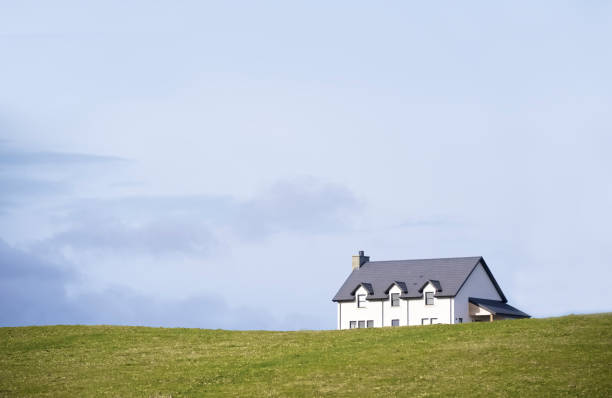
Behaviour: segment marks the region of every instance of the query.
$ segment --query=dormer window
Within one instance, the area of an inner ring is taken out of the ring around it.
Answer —
[[[366,295],[362,294],[358,295],[357,296],[357,307],[360,308],[365,308],[365,299]]]
[[[399,293],[392,293],[391,296],[391,305],[392,307],[396,307],[399,306]]]
[[[427,305],[433,305],[434,303],[434,292],[426,292],[425,295],[426,302],[424,303]]]

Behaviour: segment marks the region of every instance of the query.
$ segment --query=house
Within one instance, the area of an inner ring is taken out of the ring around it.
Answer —
[[[450,324],[520,318],[529,318],[529,315],[507,304],[507,299],[501,289],[485,261],[482,257],[471,257],[389,261],[372,261],[361,250],[358,255],[353,257],[351,273],[332,300],[338,304],[337,329],[392,326],[404,326],[438,324]]]

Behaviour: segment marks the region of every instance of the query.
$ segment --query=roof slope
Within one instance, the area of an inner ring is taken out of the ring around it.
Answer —
[[[469,302],[479,306],[489,311],[494,314],[500,315],[504,315],[514,317],[526,317],[530,318],[531,316],[507,304],[500,301],[487,299],[469,297]]]
[[[505,303],[507,301],[485,262],[482,257],[463,257],[459,258],[451,258],[387,261],[368,261],[358,269],[354,269],[332,300],[333,301],[354,301],[354,290],[360,283],[370,283],[374,293],[369,295],[367,299],[385,299],[389,297],[385,290],[396,281],[403,282],[407,288],[407,292],[402,294],[401,298],[412,298],[422,297],[422,293],[418,291],[429,279],[438,282],[437,290],[442,290],[436,293],[436,297],[451,297],[455,296],[468,277],[478,264],[481,263]]]

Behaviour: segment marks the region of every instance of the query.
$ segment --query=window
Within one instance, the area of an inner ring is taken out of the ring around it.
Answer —
[[[457,318],[457,323],[461,324],[462,322],[463,324],[463,318]]]
[[[349,326],[350,329],[352,329],[356,328],[356,321],[350,321]]]
[[[400,326],[399,325],[399,319],[392,319],[391,325],[394,327]]]
[[[372,328],[374,327],[374,323],[373,320],[368,320],[367,323],[367,328]]]
[[[365,308],[365,295],[362,294],[357,296],[357,304],[358,308]]]
[[[424,325],[427,325],[429,320],[429,318],[422,318],[422,323],[420,324]]]
[[[434,303],[434,293],[432,292],[426,292],[426,305],[433,305]]]
[[[430,318],[430,324],[437,324],[437,318]]]
[[[392,307],[396,307],[399,306],[399,293],[392,293],[391,296],[391,305]]]
[[[365,328],[365,321],[361,320],[359,321],[358,322],[358,328]]]

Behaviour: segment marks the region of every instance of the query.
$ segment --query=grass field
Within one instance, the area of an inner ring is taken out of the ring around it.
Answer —
[[[114,397],[269,396],[522,396],[612,396],[612,314],[453,325],[335,331],[268,332],[104,326],[63,326],[0,328],[0,396],[110,396]]]

